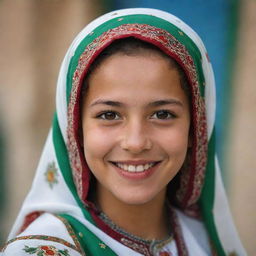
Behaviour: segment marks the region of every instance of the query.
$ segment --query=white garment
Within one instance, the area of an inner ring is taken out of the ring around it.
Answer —
[[[28,256],[28,253],[24,251],[25,246],[36,248],[43,246],[53,246],[58,249],[68,251],[69,255],[76,256],[84,255],[78,251],[80,248],[78,247],[69,233],[66,226],[60,219],[53,215],[48,213],[44,213],[28,226],[28,228],[17,236],[16,240],[8,244],[5,250],[0,255],[7,256]],[[201,222],[184,215],[181,211],[175,210],[184,235],[184,238],[188,247],[189,255],[206,256],[210,256],[211,254],[208,236],[204,227]],[[142,254],[140,254],[114,240],[99,229],[88,222],[80,220],[84,224],[102,239],[106,246],[110,245],[117,255],[138,256]],[[161,251],[171,252],[173,256],[178,256],[177,248],[174,240],[172,240],[163,247]],[[56,242],[50,240],[28,239],[28,236],[34,235],[56,237],[63,240]],[[74,246],[77,250],[63,244],[64,240]],[[104,245],[102,245],[102,255],[104,255]],[[153,256],[158,256],[158,253]]]

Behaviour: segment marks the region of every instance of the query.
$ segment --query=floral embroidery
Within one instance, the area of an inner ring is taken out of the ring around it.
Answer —
[[[61,250],[58,249],[54,246],[44,246],[46,245],[35,247],[30,247],[25,245],[24,251],[29,254],[36,254],[38,256],[49,256],[47,255],[56,256],[70,256],[70,255],[67,249]]]
[[[107,246],[103,243],[99,243],[100,248],[105,249],[106,247]]]
[[[7,246],[12,243],[16,241],[25,240],[34,240],[34,239],[38,240],[42,240],[56,242],[61,244],[81,253],[81,252],[80,248],[78,248],[74,245],[68,242],[63,239],[57,237],[41,235],[32,235],[28,236],[21,236],[14,238],[10,240],[3,246],[2,251],[4,251]],[[83,252],[82,255],[84,255]],[[62,255],[57,255],[60,256]]]
[[[58,176],[57,169],[55,165],[55,162],[52,162],[48,164],[47,169],[45,173],[45,176],[46,180],[50,187],[52,189],[54,185],[58,183],[57,176]]]

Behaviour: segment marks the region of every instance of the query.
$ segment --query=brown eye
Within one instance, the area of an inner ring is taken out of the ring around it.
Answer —
[[[152,118],[156,119],[160,119],[163,120],[167,119],[176,118],[174,117],[176,116],[169,111],[165,110],[161,110],[156,112],[152,115]]]
[[[120,119],[120,116],[115,112],[111,111],[107,111],[107,112],[102,113],[96,117],[104,120],[116,120]]]

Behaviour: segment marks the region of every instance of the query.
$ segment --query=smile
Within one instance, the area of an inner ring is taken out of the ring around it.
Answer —
[[[148,170],[152,167],[159,163],[160,162],[151,162],[144,164],[140,164],[136,165],[132,164],[127,164],[116,162],[112,162],[113,164],[124,171],[126,171],[132,173],[138,173],[143,172]]]

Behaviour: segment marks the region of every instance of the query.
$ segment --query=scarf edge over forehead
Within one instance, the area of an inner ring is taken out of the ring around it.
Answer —
[[[89,169],[86,164],[79,142],[78,134],[80,111],[80,96],[83,79],[89,66],[104,49],[115,40],[131,36],[153,44],[178,62],[185,72],[189,82],[192,94],[192,118],[194,139],[191,160],[181,171],[181,185],[176,196],[176,201],[181,209],[188,212],[198,203],[210,235],[218,251],[223,254],[229,252],[236,251],[243,255],[243,249],[233,226],[221,180],[220,172],[214,148],[215,83],[211,65],[203,43],[195,32],[178,18],[170,14],[159,10],[139,8],[116,11],[103,15],[85,27],[75,39],[71,45],[63,61],[58,79],[56,100],[57,110],[50,135],[53,141],[52,149],[65,183],[84,215],[83,207],[86,203],[89,186]],[[23,206],[10,237],[17,230],[22,218],[34,209],[46,210],[37,206],[33,208],[29,202],[36,192],[36,177],[34,185]],[[38,169],[43,165],[41,159]]]

